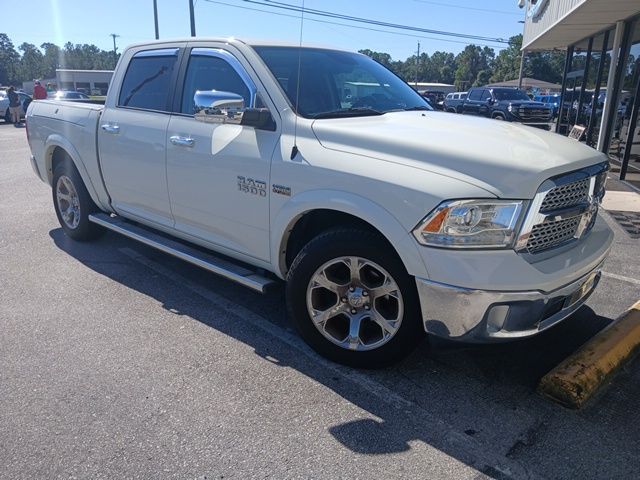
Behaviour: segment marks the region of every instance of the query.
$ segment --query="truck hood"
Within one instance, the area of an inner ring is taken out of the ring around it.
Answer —
[[[533,198],[539,186],[550,177],[608,160],[605,155],[580,143],[557,134],[534,128],[511,123],[457,114],[418,111],[414,112],[391,112],[384,115],[354,118],[317,120],[313,122],[312,129],[318,140],[324,148],[365,156],[447,176],[472,184],[502,198],[525,199]]]

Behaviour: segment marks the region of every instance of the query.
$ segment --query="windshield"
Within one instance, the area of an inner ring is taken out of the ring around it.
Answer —
[[[515,89],[507,89],[503,90],[493,90],[493,94],[498,101],[509,100],[524,100],[529,101],[530,99],[525,92]]]
[[[364,55],[340,51],[291,47],[254,47],[257,52],[277,80],[297,113],[308,118],[333,118],[347,116],[379,115],[390,111],[407,110],[433,110],[423,98],[397,76],[378,63]]]

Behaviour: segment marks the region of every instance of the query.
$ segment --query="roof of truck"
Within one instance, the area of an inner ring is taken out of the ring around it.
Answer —
[[[142,42],[138,42],[127,46],[127,48],[152,45],[161,45],[170,43],[193,42],[220,42],[234,44],[239,43],[254,47],[255,46],[293,47],[298,47],[301,45],[296,42],[290,42],[268,39],[257,39],[230,37],[184,37],[159,40],[153,40]],[[302,48],[316,48],[334,50],[344,50],[333,46],[324,44],[308,43],[302,43]]]

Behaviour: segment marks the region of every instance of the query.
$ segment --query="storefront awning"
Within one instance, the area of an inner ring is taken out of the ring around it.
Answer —
[[[565,49],[569,46],[596,33],[614,25],[617,21],[626,19],[640,13],[640,0],[587,0],[580,3],[563,15],[558,13],[554,19],[554,6],[559,6],[560,2],[550,2],[545,12],[537,19],[527,19],[525,30],[523,49],[529,51],[539,51],[559,49]],[[536,30],[540,30],[538,23],[548,23],[548,27],[536,34],[532,33]]]

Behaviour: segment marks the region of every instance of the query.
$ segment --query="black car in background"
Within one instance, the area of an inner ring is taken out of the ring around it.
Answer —
[[[515,88],[487,87],[479,87],[470,89],[467,96],[462,105],[462,114],[477,115],[504,121],[516,122],[532,126],[549,129],[553,116],[552,109],[548,106],[541,102],[532,101],[525,92]]]

